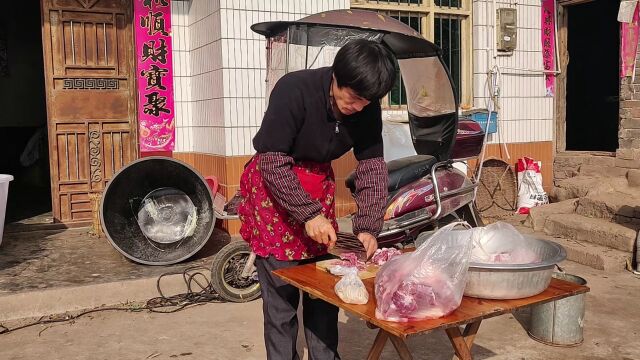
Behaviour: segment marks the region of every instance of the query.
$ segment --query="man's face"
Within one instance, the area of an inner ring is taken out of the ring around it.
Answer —
[[[370,103],[370,101],[359,96],[351,88],[345,87],[339,87],[334,76],[334,81],[332,82],[333,90],[332,88],[333,96],[334,100],[339,111],[344,115],[351,115],[360,111],[366,106]]]

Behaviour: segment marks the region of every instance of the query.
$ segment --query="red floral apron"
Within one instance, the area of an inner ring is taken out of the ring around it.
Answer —
[[[304,224],[290,217],[287,211],[277,203],[265,185],[260,171],[258,154],[252,158],[246,167],[241,177],[240,184],[240,192],[243,198],[239,205],[238,210],[241,222],[240,234],[258,256],[265,257],[272,255],[279,260],[300,260],[327,254],[327,245],[319,244],[305,234]],[[332,222],[334,229],[338,229],[335,214],[334,202],[335,192],[335,181],[333,171],[330,163],[301,162],[294,165],[293,170],[298,177],[304,190],[310,195],[312,199],[317,200],[322,204],[322,214]]]

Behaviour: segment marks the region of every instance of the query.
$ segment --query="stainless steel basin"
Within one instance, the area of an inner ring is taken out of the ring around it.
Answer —
[[[540,293],[548,287],[556,264],[566,259],[566,252],[563,247],[553,242],[524,235],[530,250],[537,254],[542,262],[526,264],[502,264],[470,263],[467,282],[464,295],[473,297],[491,299],[514,299],[532,296]]]

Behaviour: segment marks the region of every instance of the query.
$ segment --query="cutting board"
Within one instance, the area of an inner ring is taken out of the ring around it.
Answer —
[[[374,278],[378,270],[379,270],[379,266],[372,264],[367,264],[367,268],[363,271],[359,271],[358,276],[362,279]],[[329,272],[328,268],[339,259],[327,259],[329,260],[324,260],[316,262],[316,267],[324,271]]]

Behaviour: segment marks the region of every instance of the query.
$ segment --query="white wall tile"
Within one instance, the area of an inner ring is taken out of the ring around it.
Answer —
[[[190,0],[186,1],[174,1],[172,19],[174,23],[174,63],[177,133],[176,150],[181,151],[194,151],[225,155],[247,155],[253,153],[251,140],[257,131],[265,109],[266,43],[263,37],[250,31],[250,26],[256,22],[279,20],[294,20],[313,13],[338,7],[346,8],[350,5],[348,0]]]
[[[225,145],[223,154],[226,156],[232,156],[234,152],[232,147],[233,145],[234,139],[232,139],[232,128],[228,127],[226,127],[222,130],[224,131]]]
[[[478,107],[487,107],[486,70],[494,64],[501,66],[500,87],[501,97],[499,115],[499,129],[502,133],[502,141],[511,142],[547,141],[553,140],[553,98],[545,97],[545,76],[541,73],[510,70],[505,68],[530,69],[540,70],[542,66],[540,31],[540,1],[523,0],[516,4],[497,1],[496,7],[515,7],[518,12],[518,38],[517,49],[509,56],[499,56],[487,63],[487,45],[492,47],[495,40],[491,26],[495,18],[492,2],[483,0],[473,0],[473,57],[474,61],[473,72],[474,105]],[[490,140],[497,141],[497,136],[492,136]]]
[[[223,101],[224,109],[223,107],[224,125],[226,127],[231,127],[232,125],[231,120],[232,122],[232,118],[231,111],[232,111],[231,100],[229,97],[224,97],[226,98],[223,98],[224,103]]]

